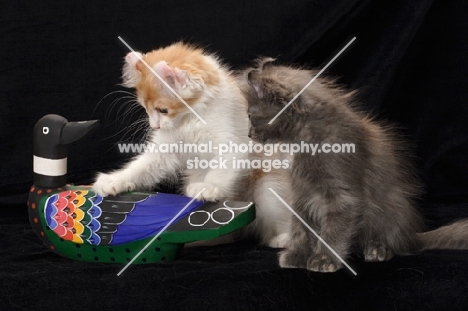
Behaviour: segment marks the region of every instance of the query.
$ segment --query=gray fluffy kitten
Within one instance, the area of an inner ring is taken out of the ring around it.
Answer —
[[[389,126],[383,126],[364,115],[350,105],[354,101],[353,93],[342,91],[331,79],[318,78],[269,126],[269,121],[315,76],[316,72],[272,64],[273,58],[260,59],[257,66],[244,72],[249,86],[245,82],[244,91],[249,101],[250,136],[253,140],[263,143],[327,143],[331,144],[354,143],[356,153],[318,153],[313,156],[308,153],[298,153],[294,155],[290,169],[293,193],[292,207],[343,259],[356,249],[363,254],[366,261],[387,261],[395,255],[405,255],[433,248],[468,249],[468,221],[465,220],[422,234],[422,220],[415,208],[413,200],[420,192],[419,182],[414,176],[405,154],[402,142],[397,139]],[[292,215],[291,240],[287,248],[279,254],[280,267],[299,267],[322,272],[333,272],[341,268],[342,264],[296,217]]]

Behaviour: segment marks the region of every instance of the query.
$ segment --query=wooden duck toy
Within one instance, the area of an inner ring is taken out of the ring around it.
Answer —
[[[174,260],[185,243],[216,238],[239,229],[249,224],[255,217],[254,205],[250,202],[203,202],[181,195],[153,192],[136,192],[124,193],[116,196],[102,197],[94,193],[91,186],[75,186],[66,184],[68,145],[84,137],[98,126],[98,121],[69,122],[59,115],[46,115],[37,122],[34,128],[34,154],[33,158],[34,184],[30,190],[28,205],[30,223],[38,236],[49,249],[63,256],[78,260],[94,262],[125,263],[148,263]],[[138,258],[133,258],[157,236],[158,236]],[[174,222],[167,226],[174,217]]]

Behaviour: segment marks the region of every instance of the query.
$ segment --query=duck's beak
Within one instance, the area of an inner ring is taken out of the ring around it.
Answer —
[[[99,125],[99,120],[89,120],[91,121],[69,122],[63,127],[60,138],[60,143],[64,145],[69,144],[78,140],[82,138],[96,129]]]

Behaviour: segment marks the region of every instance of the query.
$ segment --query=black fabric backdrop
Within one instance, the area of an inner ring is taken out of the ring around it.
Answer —
[[[62,258],[45,249],[28,225],[26,203],[28,189],[32,182],[32,127],[39,118],[48,113],[60,114],[71,120],[100,119],[103,126],[89,138],[72,146],[69,158],[69,181],[80,184],[90,182],[95,172],[114,168],[127,159],[117,151],[116,143],[133,137],[124,129],[145,112],[129,114],[119,89],[120,71],[127,49],[118,39],[119,35],[137,50],[145,51],[180,40],[202,44],[236,68],[250,64],[251,60],[260,55],[277,57],[281,62],[324,66],[353,36],[358,38],[327,70],[327,74],[337,76],[345,86],[359,88],[362,107],[378,117],[399,124],[416,157],[416,165],[427,192],[418,205],[430,229],[459,218],[468,217],[468,110],[467,99],[468,3],[464,1],[397,0],[391,1],[364,0],[302,1],[143,1],[122,3],[113,1],[78,1],[67,3],[47,1],[3,1],[0,5],[0,104],[1,109],[0,136],[0,226],[0,309],[47,310],[60,308],[83,309],[294,309],[468,309],[468,251],[433,251],[413,256],[396,258],[384,263],[363,263],[360,258],[351,258],[350,263],[359,274],[356,278],[346,270],[330,275],[277,267],[277,250],[259,246],[253,241],[243,241],[235,244],[184,250],[180,259],[172,263],[131,266],[122,276],[116,277],[121,265],[81,263]]]

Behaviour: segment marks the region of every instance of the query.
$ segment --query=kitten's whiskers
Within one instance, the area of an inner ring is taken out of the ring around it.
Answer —
[[[148,125],[147,115],[143,113],[142,105],[137,101],[137,97],[132,93],[127,91],[117,90],[106,95],[99,101],[98,106],[111,95],[118,94],[123,94],[124,96],[113,99],[108,108],[104,117],[108,125],[113,123],[121,129],[103,139],[111,139],[117,136],[121,136],[120,142],[129,139],[132,141],[144,142],[149,135],[151,129]],[[116,142],[107,152],[109,151],[117,145]],[[117,115],[114,117],[110,117],[113,112]],[[137,114],[141,114],[141,117],[136,117]]]

